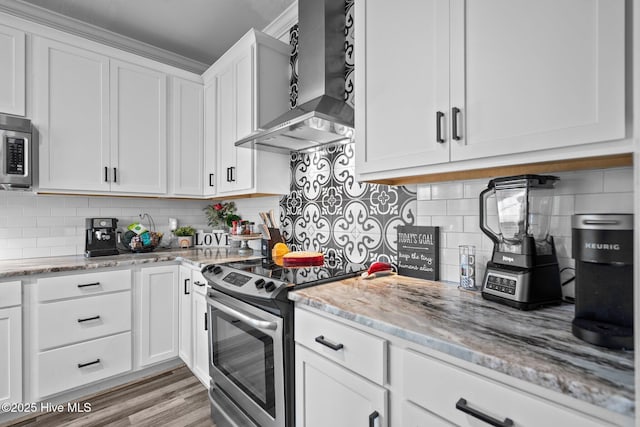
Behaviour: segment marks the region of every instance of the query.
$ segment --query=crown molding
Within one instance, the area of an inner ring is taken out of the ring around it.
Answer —
[[[289,31],[292,26],[298,22],[298,1],[296,0],[284,11],[261,31],[277,39],[282,39],[286,35],[288,38]]]
[[[170,51],[145,43],[81,21],[46,9],[35,5],[17,0],[0,0],[0,11],[14,16],[106,45],[115,48],[198,74],[202,74],[210,65],[191,59]]]

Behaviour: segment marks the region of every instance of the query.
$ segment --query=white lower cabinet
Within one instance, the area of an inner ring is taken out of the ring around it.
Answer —
[[[144,366],[171,359],[178,356],[179,342],[179,330],[178,326],[179,318],[179,305],[178,288],[176,284],[179,280],[178,265],[151,267],[141,269],[141,277],[139,293],[139,305],[137,311],[139,318],[139,330],[136,338],[139,352],[139,365]]]
[[[206,290],[203,279],[198,271],[194,271],[192,276],[194,283],[203,283],[203,286],[196,285],[193,289],[192,302],[192,329],[193,351],[193,360],[192,371],[207,388],[210,382],[209,368],[208,329],[210,324],[207,313]]]
[[[342,426],[347,427],[359,425],[382,427],[389,424],[387,414],[388,392],[383,386],[386,376],[386,341],[382,339],[308,311],[295,309],[295,338],[296,426],[301,427]]]
[[[297,343],[296,348],[296,426],[301,427],[332,427],[365,425],[382,427],[387,425],[386,409],[388,391],[379,386],[302,346]]]
[[[191,269],[180,265],[179,270],[178,295],[179,293],[179,356],[188,367],[192,370],[193,361],[192,338],[192,288]]]
[[[37,378],[39,397],[47,396],[113,376],[131,370],[131,331],[121,334],[93,340],[40,353],[37,358]]]
[[[130,371],[132,367],[132,290],[131,270],[105,270],[99,272],[65,275],[38,279],[30,293],[30,336],[24,338],[30,342],[30,395],[34,402],[49,396]]]
[[[0,403],[14,403],[22,401],[22,319],[21,296],[21,282],[16,281],[5,283],[0,283]]]
[[[486,369],[338,317],[297,305],[295,310],[296,372],[296,425],[300,427],[331,426],[353,426],[357,425],[419,427],[502,425],[527,426],[547,426],[558,425],[576,427],[630,425],[633,421],[577,400]]]

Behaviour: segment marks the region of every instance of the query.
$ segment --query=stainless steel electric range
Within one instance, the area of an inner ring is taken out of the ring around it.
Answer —
[[[286,295],[292,290],[358,275],[366,267],[360,264],[349,264],[340,259],[328,258],[323,266],[286,268],[260,260],[256,260],[205,266],[201,271],[211,287],[207,294],[209,342],[209,369],[212,380],[209,394],[212,418],[218,427],[235,426],[294,427],[294,333],[293,304]]]

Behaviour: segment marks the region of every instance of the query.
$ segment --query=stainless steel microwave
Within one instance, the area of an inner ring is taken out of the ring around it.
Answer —
[[[32,128],[30,120],[20,117],[0,114],[0,189],[11,190],[30,190],[33,182],[32,159]]]

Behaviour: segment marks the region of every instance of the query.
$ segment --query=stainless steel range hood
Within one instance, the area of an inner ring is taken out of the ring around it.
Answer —
[[[260,130],[234,144],[238,147],[245,147],[278,152],[312,150],[327,145],[351,141],[354,133],[354,109],[344,102],[345,82],[345,0],[299,0],[298,12],[299,22],[298,84],[299,90],[298,106],[267,124]]]

